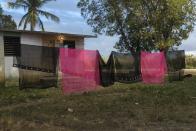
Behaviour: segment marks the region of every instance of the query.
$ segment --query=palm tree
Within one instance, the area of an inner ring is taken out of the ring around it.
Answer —
[[[18,27],[21,27],[23,23],[24,25],[23,30],[25,30],[26,29],[28,24],[30,24],[30,27],[31,31],[34,31],[37,24],[39,25],[39,26],[42,30],[42,31],[46,30],[44,29],[44,25],[40,17],[41,16],[43,16],[56,22],[58,22],[60,21],[58,17],[57,16],[46,11],[41,10],[41,7],[48,2],[53,1],[55,0],[17,0],[14,2],[8,2],[9,7],[13,9],[23,8],[27,12],[21,19],[19,23]]]

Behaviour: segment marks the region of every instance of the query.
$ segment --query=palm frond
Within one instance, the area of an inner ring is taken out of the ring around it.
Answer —
[[[29,22],[30,24],[30,15],[28,15],[25,20],[23,30],[26,30],[26,28],[28,24]]]
[[[45,31],[44,26],[42,21],[38,16],[38,20],[39,26],[42,30],[43,31]]]
[[[21,26],[24,22],[27,17],[28,17],[29,13],[26,13],[21,19],[19,23],[18,27],[22,27]]]
[[[21,19],[19,23],[18,27],[22,27],[20,26],[24,25],[23,29],[24,31],[27,27],[29,23],[30,25],[31,30],[34,30],[37,24],[38,24],[40,28],[44,31],[44,25],[40,18],[40,16],[43,16],[47,18],[47,19],[51,19],[53,21],[58,22],[60,21],[59,17],[58,17],[55,15],[46,11],[41,10],[41,7],[48,2],[55,1],[57,0],[15,0],[15,2],[8,2],[9,7],[14,9],[23,8],[26,12],[26,10],[28,11]]]
[[[46,2],[57,1],[55,0],[42,0],[42,3],[48,3]]]
[[[41,2],[41,6],[42,6],[47,3],[53,1],[57,1],[55,0],[42,0]]]
[[[15,4],[16,3],[19,3],[23,4],[27,6],[31,6],[30,5],[28,0],[16,0]]]
[[[38,16],[39,15],[35,12],[37,11],[31,10],[29,10],[28,13],[28,20],[29,18],[28,22],[30,25],[30,29],[33,30],[34,30],[37,23],[38,23],[38,18],[37,20]]]
[[[28,6],[23,4],[19,3],[8,2],[8,7],[13,9],[24,8],[22,9],[27,10],[28,8]]]
[[[51,13],[44,11],[40,10],[36,10],[38,11],[38,15],[39,14],[46,17],[48,19],[50,19],[56,22],[60,22],[59,16],[58,18],[56,15],[55,15]]]

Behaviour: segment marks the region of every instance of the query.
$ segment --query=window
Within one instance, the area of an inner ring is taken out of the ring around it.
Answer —
[[[70,48],[75,49],[75,41],[73,41],[65,40],[64,43],[64,48]]]
[[[20,37],[10,36],[4,36],[4,55],[7,56],[20,56]]]

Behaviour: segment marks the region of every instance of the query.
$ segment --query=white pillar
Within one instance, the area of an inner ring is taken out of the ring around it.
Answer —
[[[0,88],[5,85],[5,65],[4,50],[4,46],[3,33],[0,33],[0,85],[1,87]]]

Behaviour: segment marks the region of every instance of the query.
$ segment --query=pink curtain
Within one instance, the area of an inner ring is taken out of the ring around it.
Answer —
[[[149,84],[159,84],[163,83],[165,78],[165,74],[167,73],[167,68],[165,56],[163,52],[159,53],[153,53],[141,52],[141,70],[143,82]]]
[[[63,87],[63,91],[65,94],[76,93],[92,91],[97,89],[99,84],[100,84],[99,69],[98,53],[97,51],[83,50],[79,49],[75,49],[61,48],[60,51],[60,63],[62,75],[63,76],[62,80]]]

